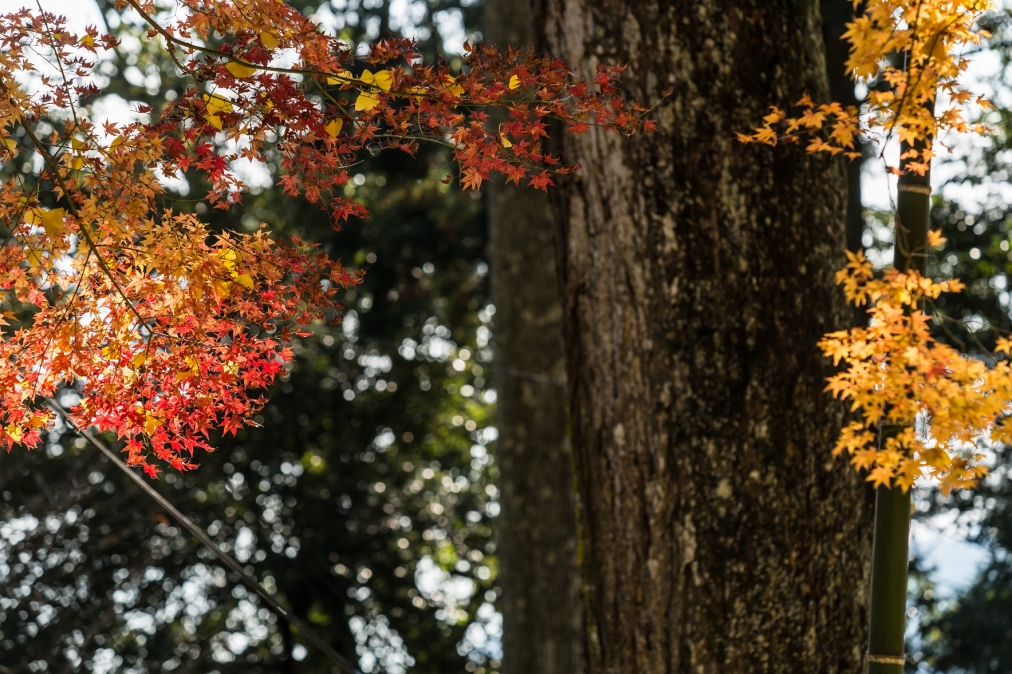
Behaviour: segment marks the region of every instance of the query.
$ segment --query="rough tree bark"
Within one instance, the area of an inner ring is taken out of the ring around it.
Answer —
[[[502,597],[500,603],[504,619],[502,674],[578,674],[583,671],[583,631],[579,573],[576,561],[576,521],[565,395],[565,350],[563,341],[562,298],[555,262],[554,228],[547,196],[529,189],[496,185],[489,190],[492,286],[495,311],[496,380],[499,436],[497,446],[502,511],[498,518]],[[531,45],[534,31],[529,0],[487,0],[485,41],[500,45]]]
[[[858,672],[864,648],[872,510],[865,485],[843,461],[829,457],[844,411],[822,392],[829,367],[814,347],[820,335],[852,320],[832,279],[845,250],[846,177],[842,165],[798,148],[741,146],[733,134],[753,128],[771,103],[787,107],[806,91],[822,101],[829,98],[817,0],[546,0],[539,24],[548,50],[589,74],[601,62],[629,63],[623,80],[629,96],[651,106],[674,88],[654,113],[661,127],[654,135],[625,139],[601,131],[563,139],[565,157],[584,166],[556,192],[567,331],[568,367],[590,673]]]

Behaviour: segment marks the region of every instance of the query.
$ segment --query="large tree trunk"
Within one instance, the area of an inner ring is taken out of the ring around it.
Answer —
[[[579,575],[576,557],[576,522],[565,393],[565,358],[562,298],[555,262],[554,228],[547,196],[529,189],[495,185],[489,192],[492,286],[495,311],[496,380],[499,436],[497,444],[501,513],[498,519],[504,633],[502,674],[578,674],[583,671],[583,630]],[[498,45],[530,45],[534,31],[528,0],[487,0],[485,40]]]
[[[653,106],[670,86],[674,91],[654,112],[660,128],[652,135],[626,139],[600,130],[563,140],[565,157],[584,166],[559,191],[560,256],[566,300],[568,366],[590,672],[612,674],[774,672],[857,672],[864,647],[872,511],[867,490],[845,461],[829,457],[844,411],[822,392],[829,367],[814,347],[821,334],[851,322],[832,275],[844,262],[846,177],[840,164],[793,147],[745,146],[733,134],[754,127],[771,103],[787,107],[806,91],[822,101],[828,98],[817,0],[545,0],[543,37],[550,52],[590,75],[599,62],[628,63],[623,84],[631,98]]]

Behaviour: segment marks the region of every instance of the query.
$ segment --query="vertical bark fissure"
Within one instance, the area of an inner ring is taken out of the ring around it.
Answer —
[[[707,0],[546,0],[543,37],[548,50],[590,75],[599,62],[629,63],[624,79],[629,96],[651,106],[672,86],[675,93],[655,111],[660,129],[650,136],[627,139],[597,131],[563,140],[566,159],[584,166],[561,186],[557,205],[568,342],[571,417],[579,507],[590,672],[851,672],[859,669],[864,651],[871,507],[860,478],[830,454],[844,411],[821,392],[829,369],[814,346],[822,334],[851,322],[833,278],[845,246],[845,180],[841,164],[794,148],[760,148],[736,144],[733,133],[751,128],[771,103],[787,107],[804,92],[828,99],[818,8],[814,0],[725,1]]]

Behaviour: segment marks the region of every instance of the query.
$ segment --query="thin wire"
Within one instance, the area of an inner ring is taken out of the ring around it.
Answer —
[[[310,641],[344,672],[348,674],[361,674],[359,670],[355,667],[304,621],[292,613],[271,596],[236,560],[221,550],[204,531],[183,514],[133,470],[128,467],[113,450],[87,430],[76,427],[69,418],[65,410],[53,399],[47,397],[46,402],[72,430],[98,449],[113,463],[174,518],[181,525],[193,535],[226,566],[239,575],[241,581],[265,601],[270,609],[279,617],[294,627]]]
[[[45,401],[73,431],[97,448],[115,465],[174,518],[182,526],[198,539],[209,551],[231,570],[238,574],[242,582],[264,600],[272,611],[303,634],[346,674],[362,674],[348,660],[341,655],[306,623],[291,613],[271,596],[237,561],[219,549],[207,534],[125,464],[113,450],[87,430],[76,427],[58,402],[48,397]],[[565,387],[565,380],[547,375],[505,366],[493,365],[490,369],[504,374],[554,386]],[[359,336],[363,339],[376,342],[389,342],[387,340]],[[6,673],[0,668],[0,674]]]

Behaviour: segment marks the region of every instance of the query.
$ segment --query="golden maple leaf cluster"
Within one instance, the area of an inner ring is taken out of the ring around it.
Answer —
[[[328,210],[335,227],[352,216],[367,215],[360,202],[344,193],[351,165],[384,148],[412,152],[422,140],[449,144],[459,165],[462,185],[476,188],[494,172],[545,189],[554,176],[576,170],[542,149],[549,119],[577,133],[597,124],[628,135],[652,127],[643,110],[620,99],[616,86],[622,67],[601,66],[592,82],[579,81],[565,63],[519,50],[467,46],[464,69],[454,72],[444,63],[424,65],[408,39],[382,41],[361,57],[280,0],[180,0],[169,13],[153,0],[117,0],[117,10],[137,12],[150,28],[146,37],[164,45],[187,89],[161,109],[142,108],[151,121],[95,126],[84,102],[101,94],[93,77],[96,60],[118,40],[91,27],[81,36],[68,30],[65,19],[50,12],[25,10],[0,16],[0,160],[7,163],[41,160],[41,171],[6,171],[0,194],[0,443],[36,446],[53,416],[44,401],[66,385],[76,388],[82,403],[70,411],[75,425],[113,432],[124,440],[129,463],[155,475],[158,461],[186,470],[213,430],[235,431],[264,405],[263,391],[293,358],[288,342],[309,323],[340,318],[338,291],[359,279],[315,247],[295,238],[280,240],[264,225],[254,232],[213,231],[197,213],[175,207],[160,178],[188,173],[209,185],[205,202],[224,211],[240,204],[245,187],[231,168],[235,160],[277,161],[281,189]],[[506,108],[509,120],[494,125],[484,108]]]
[[[870,87],[861,109],[836,103],[817,104],[807,95],[796,103],[801,113],[795,117],[775,106],[753,134],[737,134],[740,141],[776,145],[780,142],[796,142],[807,136],[809,152],[826,152],[856,158],[860,154],[854,143],[859,138],[878,140],[897,138],[908,147],[901,158],[907,171],[924,175],[934,154],[929,141],[918,149],[919,142],[935,138],[942,132],[985,133],[985,125],[968,121],[964,107],[971,102],[985,108],[994,108],[988,100],[965,89],[959,79],[969,65],[966,49],[991,35],[976,25],[976,20],[993,6],[990,0],[855,0],[854,7],[863,6],[865,11],[849,24],[843,37],[851,43],[846,69],[856,81],[880,80],[884,86]]]
[[[982,449],[988,442],[1012,442],[1012,431],[1005,421],[1012,411],[1012,368],[1003,354],[1012,356],[1012,342],[999,338],[995,352],[972,358],[933,339],[922,304],[944,292],[958,292],[964,287],[957,279],[937,283],[915,271],[888,270],[876,280],[864,255],[848,253],[850,263],[836,275],[849,301],[858,306],[869,305],[869,325],[826,335],[819,345],[826,355],[846,368],[829,379],[828,391],[849,401],[861,417],[843,428],[833,455],[848,454],[854,467],[868,472],[869,482],[908,490],[922,474],[937,479],[943,492],[972,486],[987,473]],[[858,139],[881,142],[883,161],[885,142],[894,139],[901,143],[900,166],[886,166],[892,174],[928,174],[935,140],[943,133],[985,133],[985,125],[967,120],[966,105],[973,103],[986,110],[994,107],[988,100],[967,90],[959,80],[969,66],[968,50],[990,36],[976,21],[994,5],[990,0],[854,0],[854,7],[860,11],[843,36],[851,44],[846,68],[854,80],[869,85],[860,108],[831,103],[818,105],[807,95],[798,100],[796,117],[775,106],[752,134],[738,134],[741,142],[771,145],[808,139],[807,151],[859,158]],[[931,231],[924,246],[940,246],[941,235]],[[919,250],[922,242],[906,242]]]
[[[935,282],[914,271],[887,270],[881,278],[874,277],[871,265],[861,253],[848,253],[849,264],[836,275],[849,301],[858,306],[869,305],[870,323],[866,326],[827,334],[819,344],[823,352],[845,368],[830,379],[827,389],[840,398],[850,400],[854,411],[859,411],[862,419],[845,426],[834,449],[834,457],[846,452],[855,468],[869,471],[869,478],[876,486],[896,483],[905,491],[923,474],[937,479],[943,492],[972,486],[987,473],[981,445],[1012,442],[1012,423],[1008,423],[1012,400],[1012,364],[1005,356],[1012,355],[1012,342],[1001,337],[993,354],[971,358],[934,339],[928,324],[931,318],[920,308],[923,300],[937,298],[942,292],[959,292],[964,286],[957,280]]]

